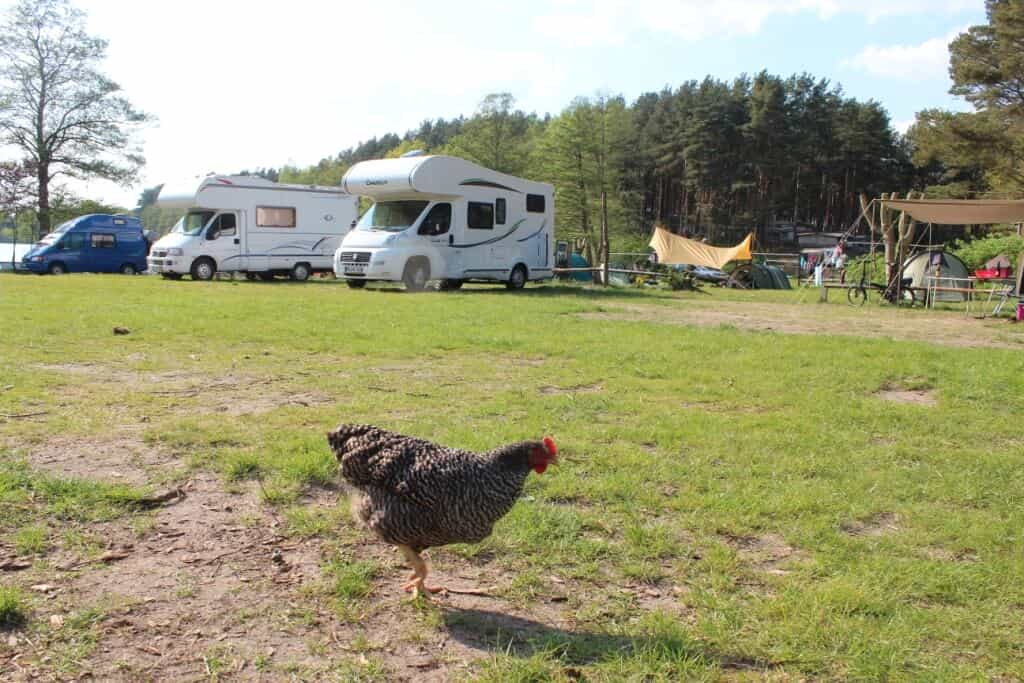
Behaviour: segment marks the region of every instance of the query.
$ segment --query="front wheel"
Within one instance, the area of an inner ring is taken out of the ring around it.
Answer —
[[[407,291],[414,292],[420,292],[424,290],[430,278],[430,271],[429,264],[423,259],[414,259],[407,264],[404,270],[402,280]]]
[[[120,273],[124,275],[134,275],[138,272],[135,266],[131,263],[127,263],[122,265],[120,269]]]
[[[365,287],[368,282],[364,280],[360,280],[346,279],[346,284],[349,288],[354,289],[361,289]]]
[[[851,306],[862,306],[867,300],[867,292],[866,288],[860,287],[853,287],[847,290],[847,295],[848,301]]]
[[[527,272],[525,266],[519,264],[514,267],[505,286],[511,290],[520,290],[525,286],[527,279]]]
[[[193,280],[206,281],[212,280],[216,273],[216,267],[213,261],[205,257],[197,259],[192,265],[191,272]]]
[[[310,265],[303,263],[298,263],[293,266],[289,276],[291,280],[298,282],[303,282],[309,279],[311,272]]]
[[[68,273],[66,266],[62,263],[52,263],[48,268],[49,274],[54,275],[60,275]]]

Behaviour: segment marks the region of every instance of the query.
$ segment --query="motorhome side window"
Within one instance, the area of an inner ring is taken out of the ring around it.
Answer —
[[[544,195],[532,194],[527,194],[526,199],[526,211],[532,213],[545,213],[545,199]]]
[[[293,207],[256,207],[256,227],[291,228],[296,227],[296,209]]]
[[[436,236],[448,233],[451,221],[452,208],[450,203],[440,203],[433,206],[421,223],[417,233],[423,235]]]
[[[115,248],[116,244],[116,237],[112,234],[93,233],[90,236],[92,248]]]
[[[493,229],[494,225],[494,205],[489,203],[475,202],[468,202],[468,207],[467,224],[470,229]]]
[[[495,223],[499,225],[505,224],[506,220],[506,200],[503,198],[497,198],[495,204]]]

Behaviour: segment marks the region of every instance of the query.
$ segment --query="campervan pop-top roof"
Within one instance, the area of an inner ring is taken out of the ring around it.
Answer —
[[[523,193],[552,194],[553,187],[545,183],[535,182],[497,172],[456,157],[437,155],[374,160],[361,162],[352,167],[345,175],[341,186],[350,194],[370,197],[374,199],[412,197],[423,194],[455,197],[461,195],[467,187],[489,187]]]

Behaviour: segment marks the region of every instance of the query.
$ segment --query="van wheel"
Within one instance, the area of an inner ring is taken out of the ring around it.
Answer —
[[[298,282],[303,282],[309,279],[311,272],[309,265],[304,263],[299,263],[294,265],[289,276],[291,280]]]
[[[368,281],[363,280],[359,280],[347,279],[346,283],[349,288],[356,289],[361,289],[365,287]]]
[[[407,291],[414,292],[420,292],[424,290],[430,278],[430,272],[429,263],[424,259],[420,258],[416,258],[407,263],[404,270],[402,280]]]
[[[440,291],[452,291],[462,289],[463,281],[459,279],[445,279],[440,281],[439,288]]]
[[[52,275],[60,275],[68,273],[66,266],[62,263],[58,262],[55,262],[50,264],[48,268],[48,273]]]
[[[206,281],[212,280],[216,273],[216,266],[212,260],[206,257],[202,257],[193,262],[191,269],[191,273],[193,280]]]
[[[506,287],[511,290],[520,290],[525,286],[527,279],[527,271],[525,266],[521,264],[517,264],[513,269],[506,284]]]
[[[137,269],[133,264],[127,263],[122,265],[120,269],[120,273],[126,275],[133,275],[137,274]]]

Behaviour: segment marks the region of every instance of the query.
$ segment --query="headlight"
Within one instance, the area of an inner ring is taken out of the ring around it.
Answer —
[[[183,250],[180,248],[168,248],[166,254],[172,256],[179,256],[183,255]]]
[[[41,262],[45,259],[44,258],[43,256],[34,256],[30,259],[35,262]]]

